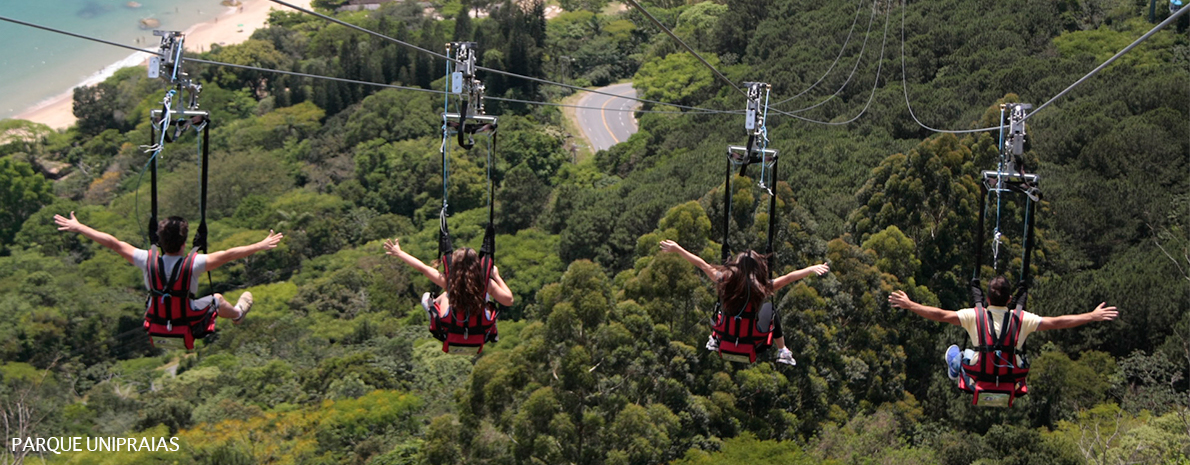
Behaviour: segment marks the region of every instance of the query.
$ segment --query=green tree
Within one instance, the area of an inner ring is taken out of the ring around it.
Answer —
[[[40,174],[35,172],[30,164],[8,157],[0,158],[0,209],[0,250],[5,249],[11,245],[14,238],[27,218],[52,201],[52,184]]]

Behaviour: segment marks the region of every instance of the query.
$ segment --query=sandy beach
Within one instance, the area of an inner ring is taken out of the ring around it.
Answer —
[[[288,9],[267,0],[243,0],[241,7],[228,7],[213,21],[198,24],[184,31],[186,35],[185,43],[187,51],[201,52],[209,50],[211,44],[230,45],[246,41],[254,31],[265,26],[271,9],[283,10]],[[73,87],[51,99],[18,114],[15,118],[28,120],[45,124],[55,129],[64,129],[74,124],[76,120],[73,114]],[[289,0],[293,4],[305,8],[309,8],[310,0]]]

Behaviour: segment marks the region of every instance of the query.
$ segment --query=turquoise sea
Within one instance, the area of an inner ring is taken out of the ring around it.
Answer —
[[[84,83],[89,84],[100,81],[120,67],[141,64],[147,55],[120,48],[6,22],[0,22],[0,119],[8,118]],[[0,0],[0,16],[8,17],[141,48],[157,48],[159,38],[153,36],[152,31],[140,28],[140,19],[153,18],[161,22],[157,29],[183,31],[196,24],[212,20],[228,8],[221,5],[219,0],[135,0],[140,6],[134,8],[125,0]]]

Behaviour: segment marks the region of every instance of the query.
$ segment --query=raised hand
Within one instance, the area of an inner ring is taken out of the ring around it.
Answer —
[[[1114,320],[1118,315],[1117,307],[1111,306],[1112,307],[1107,307],[1105,302],[1101,302],[1091,313],[1092,321],[1107,321]]]
[[[389,239],[385,241],[384,246],[387,255],[398,256],[401,252],[398,237],[393,239]]]
[[[268,236],[260,242],[265,250],[275,248],[283,237],[283,233],[276,233],[271,229]]]
[[[888,301],[892,306],[900,308],[908,308],[908,306],[912,305],[913,301],[909,298],[905,292],[901,291],[895,291],[888,296]]]
[[[807,268],[807,269],[820,276],[830,271],[829,265],[825,263],[821,263],[823,264],[814,265]]]
[[[82,224],[76,217],[74,211],[70,211],[70,218],[67,218],[60,215],[55,215],[54,217],[55,223],[59,226],[58,231],[64,231],[77,232],[82,228]]]
[[[670,240],[664,240],[659,242],[659,246],[662,252],[679,252],[684,250],[679,244],[674,241]]]

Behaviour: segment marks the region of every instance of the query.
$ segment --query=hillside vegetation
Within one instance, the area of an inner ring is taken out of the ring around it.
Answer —
[[[487,113],[501,115],[498,154],[489,168],[484,144],[452,151],[449,196],[456,244],[478,247],[487,215],[487,168],[494,184],[499,268],[517,298],[500,320],[501,340],[475,359],[442,354],[417,299],[432,283],[382,251],[381,241],[398,236],[405,250],[428,261],[436,249],[441,196],[441,95],[189,63],[186,67],[203,83],[202,108],[212,112],[209,215],[212,251],[258,241],[272,228],[287,235],[278,248],[220,268],[201,284],[233,299],[250,290],[257,303],[242,326],[219,322],[220,333],[191,353],[154,351],[141,329],[145,294],[138,270],[85,237],[56,232],[52,216],[75,211],[81,221],[144,248],[148,212],[148,111],[160,106],[164,86],[135,67],[75,93],[76,126],[60,133],[27,121],[0,121],[0,411],[29,436],[178,436],[180,452],[45,455],[49,463],[352,464],[760,464],[1183,463],[1190,461],[1190,117],[1190,43],[1184,23],[1159,33],[1030,120],[1026,166],[1042,177],[1030,310],[1046,317],[1086,312],[1102,301],[1121,308],[1117,321],[1030,336],[1031,392],[1011,409],[979,409],[944,376],[942,351],[967,339],[963,331],[888,306],[887,294],[904,289],[919,303],[964,309],[974,260],[979,171],[996,167],[998,133],[936,134],[914,122],[948,130],[995,126],[1001,102],[1042,103],[1151,28],[1143,0],[881,1],[737,0],[695,3],[654,0],[644,5],[732,80],[772,82],[775,107],[821,124],[770,113],[769,144],[782,152],[775,212],[753,177],[724,183],[724,145],[745,142],[741,114],[642,113],[633,137],[578,164],[557,107],[488,101]],[[741,110],[744,100],[635,10],[608,14],[602,1],[562,3],[569,10],[547,21],[542,3],[436,3],[447,19],[429,19],[415,2],[393,2],[374,12],[340,13],[338,18],[435,51],[451,40],[477,41],[483,66],[587,87],[631,79],[644,99],[721,110]],[[763,249],[769,215],[778,215],[775,239],[778,273],[829,261],[831,273],[799,282],[775,296],[797,366],[730,364],[704,349],[713,285],[675,254],[658,254],[657,241],[671,239],[715,262],[723,240],[723,189],[733,189],[730,244]],[[195,56],[210,60],[366,81],[442,90],[445,62],[302,13],[277,13],[250,40]],[[193,131],[161,152],[160,211],[198,221],[197,143]],[[1019,277],[1023,208],[1009,201],[1004,207],[1005,241],[995,270],[988,259],[982,274]],[[487,95],[537,101],[561,99],[569,90],[487,73]],[[68,165],[59,179],[46,177],[51,167]],[[457,13],[473,9],[491,12],[479,19]]]

